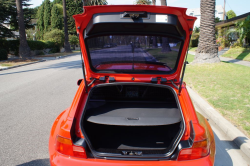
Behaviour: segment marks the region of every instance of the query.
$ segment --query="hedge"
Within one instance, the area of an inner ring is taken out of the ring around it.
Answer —
[[[31,50],[36,50],[51,49],[51,52],[58,52],[60,51],[60,47],[57,46],[55,42],[49,41],[27,41],[29,46]],[[8,54],[10,51],[14,52],[15,55],[18,55],[19,53],[19,44],[20,44],[19,40],[8,40],[10,41],[4,40],[0,40],[0,49],[3,49],[7,51]]]
[[[0,60],[7,60],[8,58],[8,54],[6,50],[4,49],[0,49]]]
[[[198,47],[198,38],[196,39],[191,39],[190,41],[190,45],[188,46],[193,47]]]

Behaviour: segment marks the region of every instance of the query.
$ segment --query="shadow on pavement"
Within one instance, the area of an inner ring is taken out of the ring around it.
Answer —
[[[16,166],[50,166],[50,164],[49,159],[39,159],[35,160],[25,163],[18,165]]]
[[[215,161],[214,166],[233,166],[233,162],[230,156],[227,151],[231,149],[239,149],[234,143],[233,141],[228,141],[220,140],[216,134],[214,132],[214,136],[216,144],[216,150]]]

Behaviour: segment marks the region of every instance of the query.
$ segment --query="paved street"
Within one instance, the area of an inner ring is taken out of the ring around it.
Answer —
[[[101,63],[102,62],[113,62],[136,61],[151,61],[155,62],[157,60],[152,56],[150,55],[145,53],[142,48],[134,48],[134,52],[132,52],[132,49],[130,45],[121,45],[123,46],[119,46],[111,48],[102,49],[98,50],[94,50],[90,52],[91,54],[93,66],[97,66],[96,65]]]
[[[0,134],[0,165],[6,166],[11,165],[16,165],[25,166],[29,165],[42,166],[49,165],[48,145],[48,141],[51,125],[60,112],[69,107],[73,99],[75,93],[78,87],[76,83],[79,78],[82,78],[82,74],[80,56],[76,55],[60,59],[48,61],[3,71],[0,71]],[[217,148],[216,162],[216,166],[230,166],[234,165],[239,166],[245,166],[250,165],[250,160],[229,140],[221,133],[219,129],[214,128]]]

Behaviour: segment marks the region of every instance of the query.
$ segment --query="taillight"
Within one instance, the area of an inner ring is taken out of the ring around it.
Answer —
[[[194,142],[192,147],[191,148],[183,149],[180,151],[178,158],[179,161],[184,160],[189,160],[201,158],[207,156],[209,152],[209,148],[208,144],[207,139],[200,141],[196,141]]]
[[[61,153],[65,155],[67,155],[75,157],[83,158],[87,158],[86,152],[84,148],[80,146],[76,146],[72,143],[71,139],[62,137],[58,135],[56,139],[56,150]]]

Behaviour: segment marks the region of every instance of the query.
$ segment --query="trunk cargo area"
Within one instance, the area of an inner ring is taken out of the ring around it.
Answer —
[[[169,153],[178,142],[182,136],[184,127],[183,119],[179,104],[171,88],[167,86],[160,86],[148,84],[142,84],[138,85],[134,84],[117,84],[103,84],[92,88],[87,101],[81,122],[82,130],[91,150],[97,152],[102,153],[126,155],[153,155]]]

